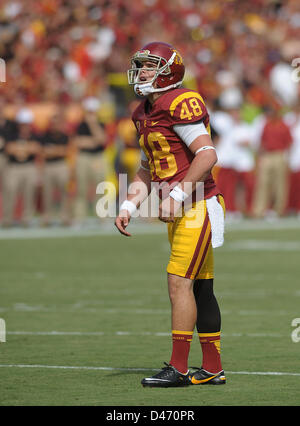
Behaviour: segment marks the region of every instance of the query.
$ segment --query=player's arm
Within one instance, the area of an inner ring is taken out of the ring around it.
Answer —
[[[191,182],[191,190],[194,191],[198,182],[204,182],[211,172],[213,167],[217,161],[217,157],[216,152],[211,139],[208,134],[204,134],[197,137],[188,147],[195,156],[185,176],[182,180],[179,185],[182,190],[184,189],[184,182]]]
[[[89,128],[92,134],[93,140],[93,145],[96,146],[101,145],[101,146],[105,145],[106,141],[106,135],[104,130],[101,125],[98,121],[97,116],[94,114],[87,114],[86,119],[87,122],[89,126]]]
[[[131,234],[126,231],[126,228],[130,222],[131,216],[141,204],[145,200],[149,194],[151,190],[151,177],[149,168],[148,161],[141,159],[141,165],[134,178],[130,185],[129,185],[127,198],[120,207],[119,215],[116,217],[115,225],[119,231],[121,233],[126,236],[131,236]]]
[[[65,145],[59,145],[51,144],[47,146],[47,144],[43,149],[43,153],[45,157],[49,159],[59,157],[64,158],[67,152],[67,146]]]
[[[211,171],[212,167],[216,164],[217,160],[216,150],[209,134],[203,122],[202,121],[191,124],[177,125],[174,126],[174,130],[189,149],[194,154],[194,158],[191,163],[189,168],[184,178],[180,183],[179,187],[183,187],[185,182],[190,182],[192,185],[190,192],[194,191],[197,183],[200,182],[204,182]]]
[[[18,145],[17,142],[13,141],[7,141],[5,145],[5,152],[9,155],[15,155],[17,152]]]
[[[167,222],[174,221],[174,216],[181,206],[183,201],[196,189],[197,183],[204,182],[209,175],[213,166],[217,163],[217,155],[210,136],[207,131],[203,123],[199,121],[199,123],[174,126],[174,130],[180,137],[194,155],[194,157],[186,174],[182,181],[170,192],[170,197],[160,204],[160,220]]]

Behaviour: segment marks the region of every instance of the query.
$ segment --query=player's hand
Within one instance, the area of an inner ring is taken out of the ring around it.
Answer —
[[[131,218],[130,214],[127,209],[126,211],[125,209],[120,211],[118,216],[115,221],[115,225],[121,234],[122,234],[126,236],[131,236],[131,234],[126,231],[126,227],[127,227],[129,223]]]
[[[159,207],[159,220],[160,220],[167,223],[170,222],[174,222],[176,214],[179,210],[182,204],[176,201],[171,197],[168,197],[162,201]]]

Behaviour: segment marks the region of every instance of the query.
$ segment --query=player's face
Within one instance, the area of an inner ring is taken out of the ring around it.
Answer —
[[[146,61],[141,63],[141,68],[139,76],[139,80],[142,82],[147,82],[152,80],[155,75],[157,67],[157,63],[150,61]]]

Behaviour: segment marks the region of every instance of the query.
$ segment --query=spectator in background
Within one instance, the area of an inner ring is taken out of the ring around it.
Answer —
[[[138,104],[138,101],[133,101],[129,106],[129,115],[120,119],[118,123],[117,130],[117,142],[118,142],[120,151],[119,156],[119,163],[120,172],[128,174],[128,182],[131,182],[140,164],[141,155],[140,152],[140,147],[137,134],[136,129],[132,121],[131,116],[133,112]]]
[[[250,2],[246,0],[221,1],[217,0],[164,0],[143,0],[139,2],[130,2],[122,0],[86,0],[81,2],[77,0],[25,0],[1,0],[0,5],[0,57],[6,61],[6,82],[0,85],[0,94],[13,108],[20,101],[26,104],[46,104],[77,103],[81,99],[91,96],[103,99],[103,86],[107,86],[107,94],[113,98],[112,122],[106,125],[106,130],[113,128],[124,114],[129,101],[134,99],[134,95],[128,90],[126,75],[128,57],[138,48],[137,43],[145,44],[156,39],[159,33],[160,39],[177,46],[185,58],[186,70],[185,84],[199,92],[205,97],[207,103],[212,103],[216,98],[223,102],[233,90],[243,96],[243,117],[247,113],[247,121],[251,121],[264,105],[268,105],[270,92],[275,92],[285,106],[292,109],[299,102],[300,84],[290,77],[295,75],[296,70],[291,61],[299,56],[300,20],[300,4],[298,0],[254,0]],[[228,206],[230,210],[232,203],[228,194]],[[113,136],[109,140],[113,146]]]
[[[70,221],[70,215],[68,191],[68,184],[70,176],[70,171],[67,162],[67,158],[69,143],[69,137],[65,128],[65,119],[63,114],[58,111],[55,115],[50,118],[48,129],[40,135],[38,139],[41,144],[42,150],[42,157],[44,161],[42,186],[43,206],[43,225],[47,226],[51,224],[55,217],[55,209],[57,202],[55,195],[55,190],[59,191],[60,205],[58,213],[58,217],[62,224],[68,225]]]
[[[287,205],[288,183],[288,154],[292,141],[292,137],[289,128],[285,123],[281,116],[279,108],[276,104],[271,107],[268,107],[267,112],[266,122],[263,128],[258,153],[257,176],[253,211],[256,218],[264,217],[267,210],[273,208],[277,217],[283,216],[286,210]]]
[[[17,126],[15,121],[7,119],[4,115],[4,104],[3,99],[2,101],[0,97],[0,186],[3,190],[3,181],[5,169],[5,166],[7,162],[7,159],[5,153],[5,141],[12,138],[16,133]]]
[[[18,112],[16,117],[17,125],[16,133],[12,132],[7,138],[5,145],[5,151],[7,158],[7,162],[3,184],[3,203],[4,207],[3,226],[12,226],[14,218],[14,210],[19,193],[23,196],[23,213],[21,221],[21,225],[28,226],[33,218],[35,210],[35,194],[37,182],[37,169],[35,161],[40,151],[40,146],[34,137],[32,126],[33,120],[33,115],[31,111],[23,108]]]
[[[226,218],[235,218],[238,212],[236,207],[235,196],[236,174],[234,167],[235,163],[235,156],[233,139],[231,134],[233,127],[233,120],[229,113],[221,110],[213,112],[210,116],[212,125],[217,133],[218,137],[216,145],[216,149],[218,160],[216,166],[218,169],[216,176],[216,182],[224,198],[226,205]]]
[[[75,132],[73,140],[77,148],[76,164],[75,168],[76,178],[76,193],[74,209],[74,217],[76,222],[81,223],[87,216],[91,197],[95,197],[97,184],[105,180],[107,173],[107,164],[104,153],[105,150],[106,136],[103,125],[99,121],[97,115],[100,105],[99,101],[95,98],[87,98],[83,103],[84,115]]]
[[[300,218],[300,105],[298,105],[295,112],[294,118],[294,122],[291,129],[292,136],[293,140],[292,145],[290,151],[289,159],[290,175],[290,180],[289,203],[289,208],[297,214],[298,218]]]
[[[228,212],[227,214],[229,218],[234,219],[239,218],[242,213],[250,217],[252,213],[252,202],[254,186],[254,174],[255,162],[254,157],[251,126],[241,120],[240,108],[231,108],[225,113],[212,114],[212,123],[216,125],[221,135],[216,146],[218,157],[218,161],[217,165],[219,169],[216,180],[218,185],[224,196]]]
[[[127,180],[119,179],[118,192],[122,199],[122,194],[127,193],[128,186],[133,179],[140,165],[141,155],[141,150],[136,129],[132,121],[131,116],[139,102],[134,99],[129,105],[128,115],[123,117],[118,121],[116,129],[116,143],[118,151],[116,157],[116,162],[115,166],[117,174],[124,174],[127,176]]]
[[[240,109],[233,109],[231,112],[231,116],[233,120],[233,125],[229,137],[231,137],[234,149],[234,155],[233,168],[235,172],[235,184],[234,193],[236,200],[239,200],[239,205],[236,206],[238,210],[248,216],[252,216],[252,205],[255,177],[255,164],[253,140],[251,126],[243,121],[241,118],[241,114]]]
[[[6,125],[5,127],[6,122],[4,117],[2,115],[0,109],[0,181],[1,189],[3,186],[3,181],[4,171],[6,163],[6,157],[4,152],[4,148],[6,135]]]

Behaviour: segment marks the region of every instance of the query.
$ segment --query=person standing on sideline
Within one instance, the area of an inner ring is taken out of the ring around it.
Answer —
[[[83,110],[84,108],[84,115],[75,132],[73,139],[74,144],[77,148],[76,161],[75,169],[77,190],[74,204],[74,217],[76,222],[81,223],[88,216],[89,196],[89,189],[93,187],[93,194],[96,194],[96,185],[105,179],[107,172],[107,162],[104,154],[106,141],[106,135],[104,127],[99,121],[97,116],[97,112],[100,106],[100,102],[94,98],[89,98],[84,101]]]
[[[60,198],[60,203],[58,215],[60,220],[63,225],[68,225],[70,221],[68,186],[70,175],[69,165],[67,163],[67,158],[69,143],[69,138],[65,127],[64,115],[58,112],[50,118],[48,128],[38,139],[42,147],[42,156],[44,161],[42,190],[43,200],[43,225],[47,226],[52,223],[55,217],[55,211],[56,201],[54,197],[54,190],[58,190]]]
[[[1,196],[1,200],[2,212],[3,210],[3,181],[5,173],[5,169],[7,162],[7,158],[5,152],[5,144],[6,140],[12,140],[16,133],[17,125],[15,121],[6,118],[4,114],[4,101],[0,99],[0,180]]]
[[[234,152],[233,168],[236,174],[236,185],[234,189],[234,194],[238,211],[249,217],[252,217],[252,204],[255,181],[255,148],[253,140],[251,125],[242,120],[240,110],[238,109],[232,109],[230,113],[233,119],[233,123],[230,135],[233,144]]]
[[[159,213],[160,220],[167,223],[171,252],[168,268],[168,287],[171,306],[172,338],[172,351],[170,362],[156,375],[144,378],[141,382],[143,386],[156,387],[171,387],[206,384],[225,384],[225,378],[220,355],[220,335],[221,319],[219,307],[213,291],[213,247],[223,245],[224,207],[223,199],[211,175],[211,170],[217,160],[214,146],[210,137],[209,117],[203,99],[196,91],[180,88],[184,75],[185,68],[181,56],[177,50],[167,43],[155,42],[146,45],[133,56],[128,74],[129,84],[134,85],[135,93],[144,98],[134,112],[132,118],[140,137],[139,142],[142,149],[141,165],[129,188],[129,196],[121,206],[115,225],[124,236],[131,236],[126,229],[133,213],[147,197],[151,188],[151,182],[165,184],[168,190],[161,198]],[[195,327],[197,327],[203,356],[202,367],[191,373],[188,367],[190,345]],[[195,195],[198,183],[205,192],[199,201]],[[190,197],[191,205],[187,212],[183,211],[183,204]]]
[[[289,203],[289,207],[297,216],[300,220],[300,104],[295,109],[294,119],[291,126],[291,130],[293,141],[291,146],[289,158],[290,180]]]
[[[23,211],[21,223],[24,227],[30,225],[34,215],[35,209],[35,199],[38,175],[35,161],[40,152],[40,145],[34,136],[32,127],[33,123],[33,115],[30,109],[22,108],[17,114],[16,118],[17,126],[17,130],[10,135],[5,144],[5,153],[7,157],[7,161],[3,183],[3,226],[9,226],[13,225],[14,211],[18,195],[22,195],[23,199]]]
[[[234,126],[234,120],[228,111],[215,111],[210,114],[210,121],[217,131],[219,136],[216,146],[216,150],[218,161],[216,165],[218,172],[216,178],[216,183],[224,198],[226,205],[226,214],[227,220],[239,218],[240,213],[237,209],[236,202],[236,195],[237,173],[234,166],[235,164],[235,155],[234,142],[231,133]]]
[[[272,207],[278,217],[284,216],[287,205],[287,198],[289,182],[288,167],[288,155],[292,142],[292,136],[289,128],[281,116],[279,108],[277,105],[268,108],[266,120],[262,131],[260,143],[257,154],[257,172],[256,183],[254,193],[254,198],[253,213],[255,218],[261,218],[265,216],[267,209]]]

